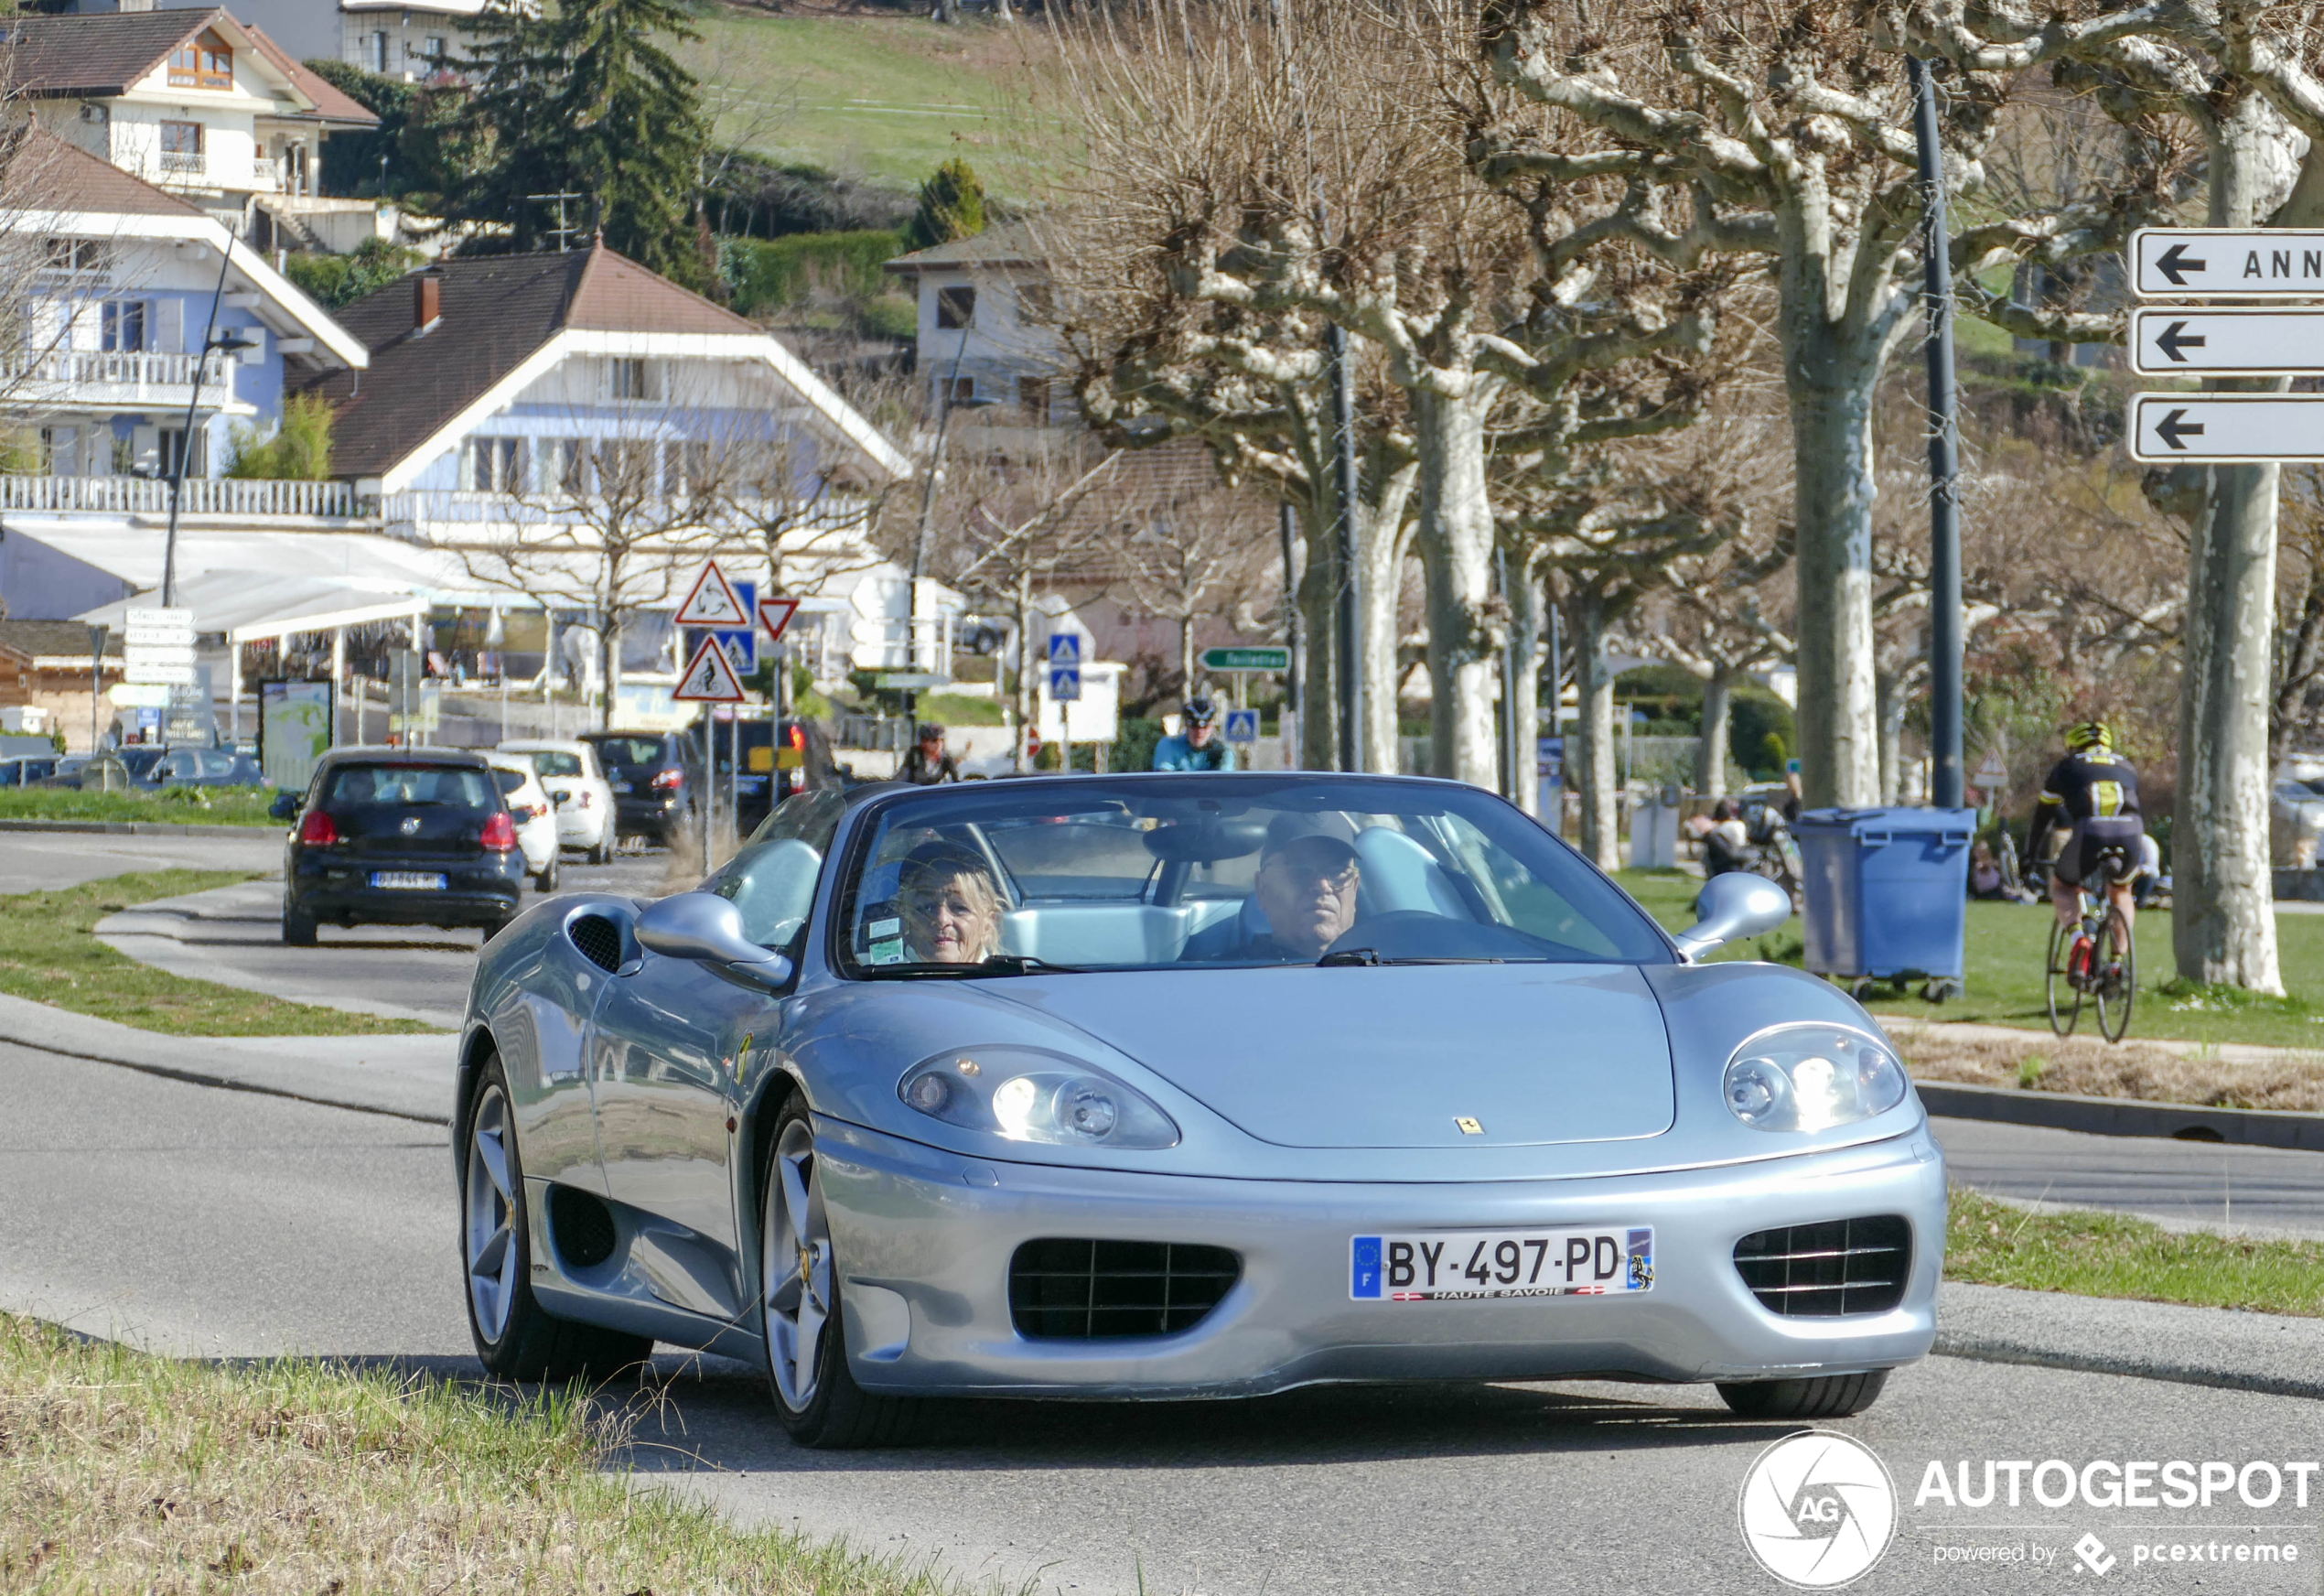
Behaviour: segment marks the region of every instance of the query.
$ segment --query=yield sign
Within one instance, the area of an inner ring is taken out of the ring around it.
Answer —
[[[799,598],[769,597],[758,600],[758,620],[772,642],[779,642],[799,609],[801,602]]]
[[[675,617],[676,625],[748,630],[751,624],[751,614],[714,559],[705,564]]]
[[[715,637],[705,637],[698,645],[672,694],[676,701],[738,704],[746,701],[746,695],[735,673],[730,658]]]

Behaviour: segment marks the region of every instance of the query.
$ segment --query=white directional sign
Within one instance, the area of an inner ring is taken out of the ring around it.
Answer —
[[[2151,462],[2220,463],[2277,460],[2324,460],[2324,394],[2139,394],[2133,398],[2129,447],[2132,458]]]
[[[748,630],[753,625],[752,612],[722,571],[715,561],[705,561],[674,618],[676,625]]]
[[[2309,297],[2324,296],[2324,230],[2144,229],[2134,233],[2130,250],[2134,289],[2141,297]]]
[[[2142,308],[2131,315],[2131,369],[2141,374],[2273,375],[2307,374],[2324,370],[2324,309],[2252,309],[2208,311],[2179,308]]]
[[[747,696],[734,670],[730,657],[714,637],[705,637],[698,645],[672,695],[676,701],[734,704],[745,702]]]
[[[192,686],[196,682],[195,621],[190,609],[142,607],[125,609],[124,620],[124,681],[134,685]]]

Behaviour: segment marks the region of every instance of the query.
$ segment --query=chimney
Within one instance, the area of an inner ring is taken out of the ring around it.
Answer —
[[[425,333],[441,318],[441,294],[442,279],[439,272],[432,269],[417,274],[414,278],[414,332]]]

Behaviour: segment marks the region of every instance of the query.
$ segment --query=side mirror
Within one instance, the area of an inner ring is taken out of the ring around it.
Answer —
[[[1733,870],[1709,879],[1696,900],[1697,922],[1676,937],[1682,955],[1691,962],[1724,944],[1770,932],[1788,921],[1792,911],[1790,894],[1781,887],[1762,876]]]
[[[740,912],[734,903],[714,893],[695,890],[654,901],[638,916],[634,927],[640,945],[656,954],[715,966],[720,972],[770,991],[788,985],[794,970],[788,957],[750,941],[745,933]]]
[[[269,817],[278,821],[288,822],[296,817],[298,807],[298,795],[288,791],[278,791],[269,808]]]

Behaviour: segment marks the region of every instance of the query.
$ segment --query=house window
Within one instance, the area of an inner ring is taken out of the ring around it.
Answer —
[[[1020,321],[1044,322],[1054,316],[1053,286],[1048,283],[1023,283],[1017,288]]]
[[[522,492],[526,486],[524,439],[513,437],[480,437],[470,441],[465,486],[470,491],[494,492]]]
[[[609,392],[612,398],[619,400],[642,400],[648,397],[646,361],[640,359],[616,359],[609,361]]]
[[[966,329],[973,326],[976,298],[976,288],[967,286],[955,286],[938,288],[936,296],[936,326],[942,329]]]
[[[107,352],[136,352],[148,349],[148,306],[144,300],[112,300],[102,303],[100,314],[101,350]]]
[[[974,377],[957,377],[944,380],[940,386],[940,398],[946,406],[971,403],[976,398],[976,385]]]
[[[204,168],[203,146],[203,124],[198,122],[165,121],[159,124],[161,148],[161,169],[165,172],[201,172]]]
[[[110,265],[109,255],[102,240],[52,238],[44,242],[45,264],[49,270],[70,272],[102,272]]]
[[[389,37],[384,30],[366,34],[363,38],[364,63],[368,70],[377,74],[384,75],[388,70]]]
[[[1019,404],[1026,420],[1035,425],[1046,425],[1049,415],[1051,384],[1049,379],[1037,377],[1019,377],[1017,384]]]
[[[664,446],[663,485],[665,494],[672,497],[683,497],[715,486],[710,448],[706,441],[669,442]]]
[[[423,41],[423,55],[431,65],[440,67],[446,59],[446,36],[426,36]]]
[[[197,38],[181,43],[171,54],[167,81],[172,87],[222,91],[232,90],[233,56],[231,49],[213,33],[205,32]]]
[[[188,431],[182,427],[156,429],[156,469],[158,476],[165,479],[175,478],[183,460],[187,477],[199,477],[205,474],[199,449],[189,459],[187,453]]]

